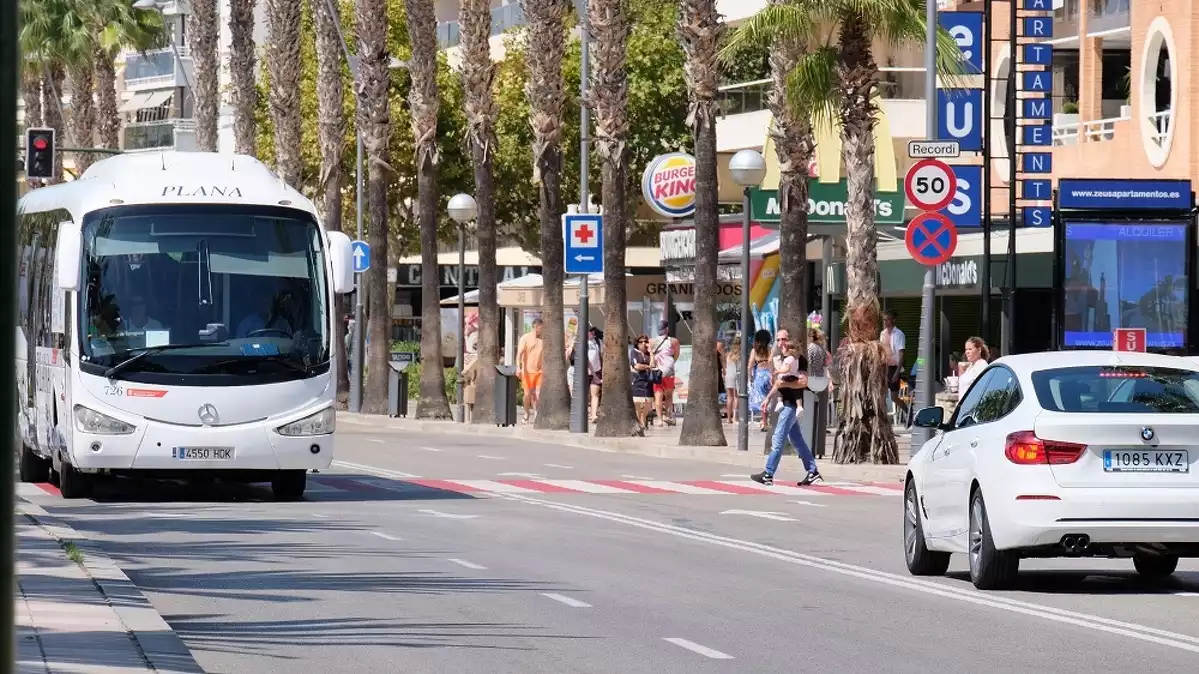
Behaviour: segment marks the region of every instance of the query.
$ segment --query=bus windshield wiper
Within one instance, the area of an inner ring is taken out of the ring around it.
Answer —
[[[227,344],[227,342],[205,342],[201,343],[159,345],[151,347],[142,347],[126,350],[139,352],[110,367],[104,373],[105,378],[111,379],[146,356],[172,350],[203,347],[216,346]]]

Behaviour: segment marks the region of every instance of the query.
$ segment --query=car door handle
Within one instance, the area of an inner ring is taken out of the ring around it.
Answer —
[[[970,442],[970,447],[974,448],[978,446],[979,442],[978,438],[974,439]]]

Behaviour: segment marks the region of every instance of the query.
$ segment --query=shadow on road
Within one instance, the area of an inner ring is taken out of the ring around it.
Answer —
[[[1081,568],[1077,570],[1055,570],[1021,571],[1010,591],[1062,595],[1076,594],[1080,595],[1145,596],[1169,594],[1181,591],[1199,591],[1199,573],[1179,572],[1169,578],[1157,581],[1146,579],[1131,571],[1124,573],[1108,570],[1092,571]],[[955,571],[947,574],[948,578],[969,583],[969,573]]]

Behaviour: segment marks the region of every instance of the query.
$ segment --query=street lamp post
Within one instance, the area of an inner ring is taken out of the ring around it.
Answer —
[[[746,149],[738,152],[730,160],[729,169],[734,181],[743,188],[743,209],[741,265],[741,348],[737,387],[738,403],[738,451],[748,451],[748,424],[749,412],[748,389],[748,376],[750,337],[749,328],[751,320],[749,298],[751,232],[751,206],[750,199],[751,189],[761,184],[766,172],[766,164],[762,155],[754,150]]]
[[[457,419],[459,423],[465,423],[465,410],[463,372],[465,365],[465,257],[465,225],[476,218],[477,206],[475,199],[468,194],[458,193],[449,200],[448,209],[449,215],[458,225],[458,327],[456,365],[456,395]]]

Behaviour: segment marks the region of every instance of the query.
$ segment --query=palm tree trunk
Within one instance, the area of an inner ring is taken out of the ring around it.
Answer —
[[[388,259],[388,202],[387,187],[390,167],[386,162],[390,136],[389,83],[386,3],[379,0],[358,0],[356,6],[359,50],[358,83],[360,94],[359,120],[368,167],[367,182],[366,237],[375,258],[384,261]],[[369,413],[382,413],[386,410],[391,303],[385,295],[387,284],[387,264],[375,265],[365,274],[368,316],[366,328],[370,343],[364,361],[367,372],[363,393],[363,410]]]
[[[849,339],[841,355],[842,434],[832,459],[839,463],[861,463],[870,460],[877,463],[897,463],[898,455],[894,433],[887,413],[886,350],[878,341],[879,325],[877,234],[874,219],[874,130],[877,110],[872,95],[878,73],[872,54],[868,27],[862,17],[851,15],[842,19],[838,73],[838,89],[843,97],[839,112],[842,130],[843,156],[848,182],[847,215],[847,312],[850,317]]]
[[[64,71],[61,65],[57,63],[50,63],[45,66],[42,82],[42,110],[44,127],[55,129],[57,138],[64,138],[65,134],[62,99],[64,91],[65,79]],[[54,177],[47,182],[53,184],[62,180],[64,156],[60,150],[55,160]]]
[[[321,154],[320,186],[322,213],[327,231],[341,231],[343,227],[343,160],[346,132],[341,47],[337,30],[341,18],[335,4],[331,13],[327,0],[312,0],[311,5],[316,25],[318,124],[318,138]],[[245,99],[239,93],[238,66],[247,67],[239,58],[237,30],[234,30],[233,76],[235,81],[234,98],[236,111],[235,133],[238,152],[254,153],[254,106],[258,90],[254,85],[252,36],[247,30],[248,46],[248,95]],[[337,389],[339,396],[348,396],[349,387],[345,343],[345,324],[342,318],[350,312],[348,296],[340,295],[335,298],[334,335],[337,357],[334,364],[337,371]],[[231,0],[232,12],[239,4],[251,7],[249,23],[252,30],[252,0]]]
[[[301,54],[300,47],[301,0],[265,0],[268,18],[270,37],[267,44],[266,59],[269,72],[269,101],[274,130],[275,157],[277,170],[284,181],[293,186],[299,186],[302,164],[301,160],[300,79]],[[384,208],[384,219],[387,212]]]
[[[21,73],[21,92],[24,109],[24,128],[40,127],[43,122],[43,113],[41,85],[41,62],[27,61],[23,65]]]
[[[477,230],[479,269],[479,333],[475,405],[472,419],[473,423],[488,424],[495,422],[494,397],[495,367],[499,358],[499,308],[497,302],[498,275],[496,261],[497,240],[493,166],[494,154],[497,143],[495,132],[496,108],[492,86],[495,70],[490,54],[491,17],[489,0],[462,0],[460,14],[462,63],[461,72],[464,90],[475,185],[475,198],[478,208],[476,223]]]
[[[686,73],[690,102],[689,121],[694,135],[696,164],[696,208],[694,216],[696,236],[694,319],[692,327],[693,345],[687,408],[679,441],[680,445],[727,446],[716,393],[720,386],[718,357],[715,348],[717,337],[716,292],[719,245],[719,216],[717,196],[716,107],[718,75],[718,53],[723,26],[716,8],[716,0],[684,0],[680,5],[679,34],[687,58]]]
[[[565,99],[563,67],[565,48],[564,3],[559,0],[521,0],[528,26],[528,48],[526,53],[529,71],[526,91],[530,106],[530,120],[534,133],[534,178],[539,187],[539,213],[544,290],[543,335],[544,342],[543,381],[539,399],[535,426],[540,429],[567,430],[570,422],[570,395],[566,375],[564,308],[562,287],[565,279],[563,255],[561,176],[563,162],[561,144]]]
[[[779,194],[781,208],[780,237],[780,281],[778,327],[787,330],[798,343],[805,344],[807,335],[806,322],[808,292],[807,259],[806,255],[808,226],[809,176],[808,167],[815,149],[810,110],[796,108],[787,94],[787,77],[800,61],[805,47],[799,40],[780,38],[771,53],[772,88],[769,101],[774,120],[771,132],[780,169]],[[781,4],[791,0],[772,0],[772,4]]]
[[[203,152],[215,152],[218,148],[218,117],[220,104],[219,89],[219,63],[218,46],[219,14],[216,0],[191,0],[191,13],[188,19],[188,31],[190,35],[195,78],[193,84],[194,107],[193,112],[196,123],[196,149]]]
[[[632,399],[628,341],[626,274],[626,243],[629,213],[627,175],[629,125],[627,56],[629,28],[623,0],[590,0],[588,9],[594,43],[594,65],[588,104],[595,110],[596,139],[602,174],[601,200],[604,207],[605,239],[604,243],[605,317],[602,363],[603,391],[595,433],[596,437],[626,437],[640,434]]]
[[[438,252],[439,190],[437,148],[437,121],[440,107],[437,79],[436,17],[432,0],[406,0],[409,39],[413,50],[410,65],[412,84],[409,95],[415,144],[418,191],[417,216],[419,221],[422,259],[422,307],[421,352],[422,364],[416,418],[442,419],[451,417],[445,385],[441,340]]]
[[[97,127],[100,146],[111,149],[119,149],[120,113],[118,107],[116,88],[115,55],[110,49],[98,48],[95,52],[94,60],[96,84],[97,116]]]
[[[256,135],[255,112],[258,96],[255,75],[255,47],[253,37],[255,0],[229,0],[230,60],[229,66],[234,114],[234,144],[236,153],[254,156],[256,152]],[[318,19],[318,43],[320,38],[320,23],[321,9],[326,3],[322,0],[313,2]],[[317,80],[318,92],[325,83],[323,71]],[[336,73],[336,81],[339,89],[341,72],[339,67]],[[340,54],[335,50],[334,55],[340,64]],[[299,42],[297,38],[294,49],[298,54]],[[334,50],[339,48],[334,33]],[[275,74],[271,72],[271,82],[275,82]],[[318,44],[318,65],[321,57]],[[298,32],[298,26],[292,32]]]
[[[90,148],[94,146],[95,125],[94,72],[92,64],[82,58],[79,63],[73,64],[67,69],[68,88],[71,96],[71,112],[69,141],[74,148]],[[80,152],[75,154],[74,161],[76,174],[80,175],[97,159],[92,153]]]

